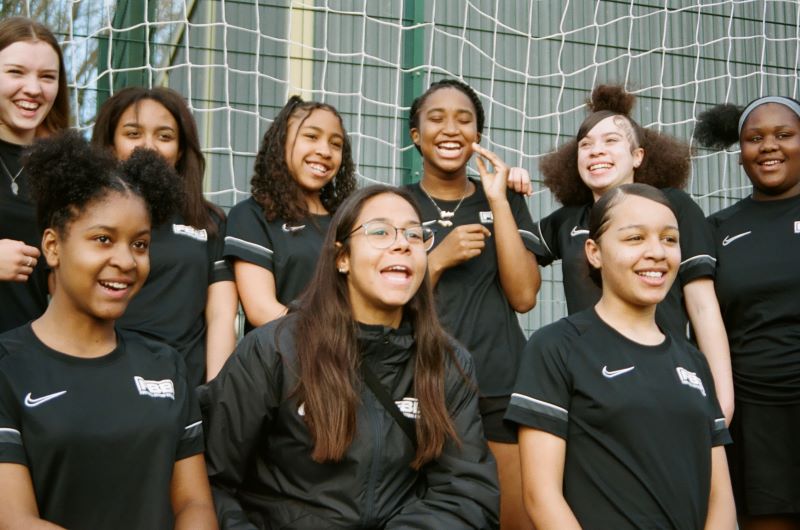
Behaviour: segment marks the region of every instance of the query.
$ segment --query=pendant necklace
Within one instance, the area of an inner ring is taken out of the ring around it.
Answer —
[[[440,219],[437,221],[440,226],[445,227],[449,227],[453,225],[452,219],[463,202],[467,195],[469,183],[469,179],[466,179],[464,191],[460,199],[453,210],[451,211],[441,209],[437,203],[429,193],[424,188],[420,181],[420,188],[438,211]]]
[[[16,182],[23,170],[21,167],[14,176],[10,171],[1,156],[0,158],[0,165],[11,180],[11,184],[10,185],[12,193],[17,197],[19,190],[19,186]]]

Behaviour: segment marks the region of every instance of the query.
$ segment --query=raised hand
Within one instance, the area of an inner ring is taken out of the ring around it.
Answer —
[[[23,282],[27,281],[37,263],[40,253],[39,249],[28,245],[23,242],[3,238],[0,242],[0,281],[10,281]]]
[[[482,147],[478,143],[473,143],[472,147],[476,155],[476,162],[485,194],[490,203],[495,202],[502,202],[506,201],[506,191],[509,174],[509,168],[496,154]],[[492,165],[492,171],[488,170],[487,161]]]

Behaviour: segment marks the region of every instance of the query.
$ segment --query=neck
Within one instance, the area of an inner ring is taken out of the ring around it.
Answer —
[[[763,192],[754,187],[752,196],[753,200],[760,201],[773,201],[777,200],[788,199],[800,195],[800,183],[780,194],[775,195],[771,195]]]
[[[103,320],[94,318],[72,309],[68,310],[56,294],[43,315],[32,323],[33,329],[38,338],[50,348],[74,357],[89,358],[101,357],[113,351],[117,344],[117,339],[113,320]]]
[[[622,301],[617,298],[604,293],[599,302],[594,306],[599,317],[618,332],[627,338],[635,342],[646,345],[657,345],[663,342],[664,336],[655,322],[656,305],[640,306],[635,306]]]
[[[15,132],[10,129],[6,124],[0,122],[0,140],[13,144],[26,146],[31,145],[34,141],[36,132],[35,130]]]
[[[321,201],[320,195],[317,191],[313,193],[305,193],[305,199],[307,208],[310,214],[324,215],[329,213]]]
[[[474,191],[474,186],[467,177],[465,171],[462,175],[455,178],[445,179],[437,177],[425,172],[420,184],[424,191],[433,197],[443,200],[458,200]]]

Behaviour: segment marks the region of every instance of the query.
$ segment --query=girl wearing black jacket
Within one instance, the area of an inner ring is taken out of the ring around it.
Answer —
[[[295,312],[248,334],[221,372],[202,392],[209,470],[222,529],[304,528],[491,528],[497,526],[498,504],[496,469],[483,436],[471,358],[441,331],[432,303],[425,252],[433,245],[433,233],[421,224],[418,210],[406,191],[375,185],[356,192],[339,207],[325,239],[315,276]]]

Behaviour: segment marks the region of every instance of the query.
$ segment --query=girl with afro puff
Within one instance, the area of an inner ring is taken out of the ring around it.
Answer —
[[[797,305],[800,286],[797,265],[800,260],[800,102],[786,97],[767,96],[754,100],[744,108],[731,104],[717,106],[700,115],[695,134],[701,144],[721,150],[738,142],[741,164],[753,187],[752,195],[709,217],[715,230],[717,255],[716,290],[729,337],[736,401],[736,406],[731,428],[734,444],[728,448],[732,479],[742,530],[800,529],[800,454],[797,441],[800,437],[800,312]]]
[[[247,321],[248,330],[280,317],[287,312],[287,305],[298,297],[310,280],[318,258],[322,242],[332,215],[340,204],[356,187],[350,142],[338,111],[330,105],[318,102],[305,102],[298,96],[292,96],[277,116],[265,134],[256,158],[251,185],[252,196],[236,205],[230,212],[225,243],[225,256],[233,261],[236,284]]]
[[[67,132],[33,146],[24,167],[37,205],[37,220],[44,231],[40,248],[54,278],[52,299],[42,317],[0,336],[0,525],[4,528],[136,529],[149,528],[213,529],[217,527],[205,469],[200,415],[181,355],[168,346],[116,328],[115,323],[146,280],[149,270],[149,248],[152,226],[168,219],[178,198],[177,177],[155,152],[140,149],[121,165],[105,151],[93,148],[75,132]]]
[[[690,167],[690,149],[688,145],[666,135],[639,126],[630,116],[636,98],[617,85],[599,85],[593,92],[588,102],[590,113],[581,124],[576,137],[542,159],[540,166],[544,182],[563,206],[540,221],[535,229],[539,240],[535,250],[539,265],[545,266],[561,259],[564,288],[569,315],[593,306],[600,300],[601,290],[596,272],[591,269],[585,257],[584,245],[588,235],[588,221],[594,204],[605,192],[622,184],[636,182],[652,185],[665,193],[676,212],[680,230],[681,262],[678,277],[663,302],[658,304],[656,316],[659,326],[676,338],[685,337],[689,321],[700,349],[705,355],[713,373],[718,397],[728,422],[733,414],[733,394],[728,343],[714,289],[715,254],[713,237],[700,207],[682,190],[687,180]],[[642,271],[642,274],[659,274],[659,271]]]

